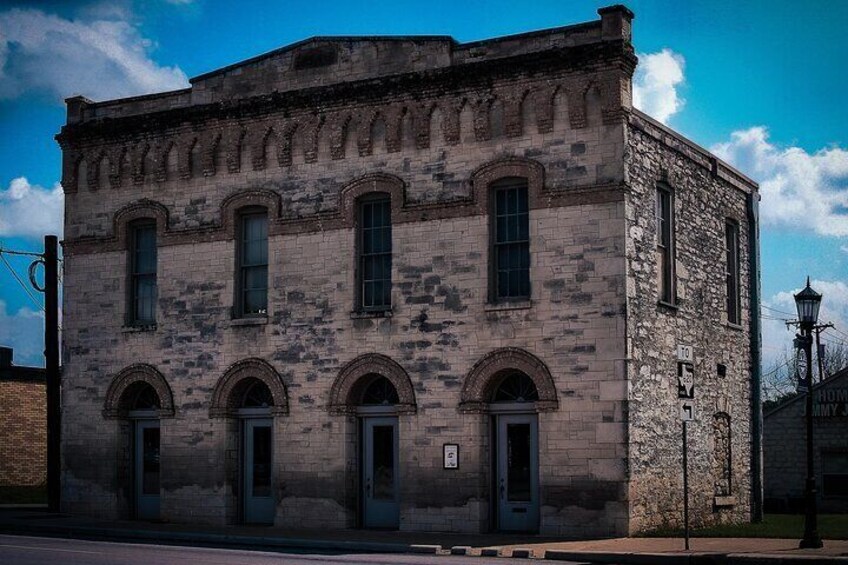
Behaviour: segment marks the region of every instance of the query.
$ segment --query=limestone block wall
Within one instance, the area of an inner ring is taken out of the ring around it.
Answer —
[[[750,306],[748,256],[749,225],[746,214],[746,195],[756,187],[704,152],[640,113],[633,112],[628,131],[627,173],[629,188],[626,204],[627,234],[627,307],[629,450],[631,532],[682,524],[682,432],[676,378],[676,345],[693,345],[695,358],[696,418],[689,426],[690,515],[693,525],[748,520],[750,512],[750,415],[751,365],[749,326]],[[656,188],[662,181],[673,191],[677,300],[673,308],[658,304]],[[727,323],[725,283],[725,219],[732,218],[740,225],[741,279],[741,325]],[[724,475],[726,458],[731,459],[728,495]],[[729,450],[726,424],[729,419]]]
[[[86,179],[67,194],[64,359],[65,359],[64,501],[66,511],[126,517],[129,514],[128,428],[126,420],[104,419],[105,394],[116,375],[137,362],[152,365],[165,379],[173,396],[174,416],[161,419],[162,518],[182,522],[232,523],[237,519],[233,467],[238,463],[237,427],[232,419],[210,416],[210,399],[227,368],[249,357],[266,361],[283,378],[289,413],[274,417],[276,524],[287,527],[352,527],[357,525],[357,420],[329,412],[329,392],[342,367],[362,354],[383,353],[404,368],[417,396],[415,413],[400,415],[401,530],[485,531],[491,528],[489,416],[459,411],[463,384],[473,365],[496,348],[522,348],[547,365],[556,385],[557,409],[539,414],[541,532],[574,536],[619,535],[627,531],[624,206],[618,187],[623,177],[624,125],[603,115],[601,101],[591,89],[577,123],[564,90],[551,90],[551,113],[531,104],[530,97],[507,134],[497,113],[476,115],[468,103],[457,113],[456,143],[451,145],[444,126],[431,127],[429,146],[417,145],[407,118],[400,121],[399,145],[393,145],[383,125],[371,128],[367,151],[348,137],[345,158],[334,158],[331,137],[320,137],[314,158],[295,142],[290,161],[277,159],[277,144],[246,145],[231,169],[223,155],[211,170],[167,152],[163,167],[141,174],[138,182],[113,182],[108,164],[65,180]],[[531,181],[531,303],[512,309],[492,308],[488,303],[489,220],[484,198],[487,184],[500,176],[525,176]],[[346,187],[393,186],[393,310],[390,318],[354,317],[354,230],[346,222]],[[269,206],[269,309],[267,323],[243,326],[232,319],[235,252],[231,214],[239,203],[258,202]],[[125,222],[145,215],[158,220],[158,308],[156,329],[125,328],[127,256]],[[442,443],[460,443],[462,464],[456,473],[441,469]],[[117,177],[132,180],[131,169],[118,169]]]

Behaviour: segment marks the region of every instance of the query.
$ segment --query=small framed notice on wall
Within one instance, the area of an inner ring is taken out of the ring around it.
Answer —
[[[443,444],[443,461],[444,469],[459,469],[459,444]]]

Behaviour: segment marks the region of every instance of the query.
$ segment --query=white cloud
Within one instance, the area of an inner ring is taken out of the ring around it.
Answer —
[[[142,36],[132,24],[122,19],[73,20],[34,9],[13,9],[0,13],[0,98],[15,98],[31,92],[44,92],[62,98],[78,94],[97,100],[102,100],[188,87],[187,76],[177,67],[162,67],[150,58],[149,53],[153,46],[152,42]]]
[[[14,357],[13,361],[15,365],[44,366],[43,351],[44,347],[43,342],[43,314],[25,307],[20,308],[16,314],[8,314],[6,303],[0,299],[0,345],[14,348]]]
[[[50,189],[30,184],[25,177],[19,177],[12,180],[7,190],[0,189],[0,236],[40,237],[47,234],[55,234],[61,237],[63,229],[64,195],[58,182]]]
[[[762,198],[761,212],[764,225],[799,230],[812,230],[820,235],[831,236],[848,236],[848,151],[838,147],[821,149],[811,154],[798,147],[779,147],[769,141],[767,128],[759,126],[731,133],[731,141],[713,146],[712,151],[758,181]]]
[[[790,291],[782,291],[765,300],[763,304],[769,308],[763,308],[763,366],[767,369],[782,358],[783,352],[791,350],[793,338],[797,329],[787,328],[784,319],[797,319],[794,295],[802,289],[798,288]],[[819,317],[819,323],[832,322],[840,332],[848,333],[848,284],[842,281],[811,280],[812,288],[823,295]],[[845,341],[837,334],[833,334],[834,341]],[[828,335],[826,331],[823,336]]]
[[[633,105],[663,123],[667,123],[670,117],[679,111],[683,106],[685,101],[679,96],[677,89],[684,83],[684,74],[685,60],[683,56],[665,47],[661,52],[646,54],[639,54],[639,64],[633,80]]]

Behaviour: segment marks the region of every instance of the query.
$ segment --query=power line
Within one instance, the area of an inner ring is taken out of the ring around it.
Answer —
[[[39,303],[33,295],[30,290],[17,274],[6,258],[5,259],[4,253],[8,253],[8,251],[3,251],[3,253],[0,253],[0,259],[6,266],[9,271],[34,304],[41,310],[46,312],[44,306]]]
[[[764,304],[760,304],[761,307],[770,310],[774,312],[791,316],[794,316],[795,314],[777,309],[771,307]]]

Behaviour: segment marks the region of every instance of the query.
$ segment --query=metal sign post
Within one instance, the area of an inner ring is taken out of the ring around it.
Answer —
[[[683,423],[683,479],[684,501],[684,524],[685,546],[686,551],[690,550],[689,522],[689,504],[688,469],[688,453],[687,430],[688,421],[684,420]]]
[[[678,345],[677,350],[678,365],[677,370],[678,398],[680,402],[680,415],[682,422],[682,448],[683,470],[683,502],[684,524],[685,549],[687,552],[690,548],[689,505],[688,456],[688,422],[693,421],[695,416],[694,397],[694,356],[692,346]]]

